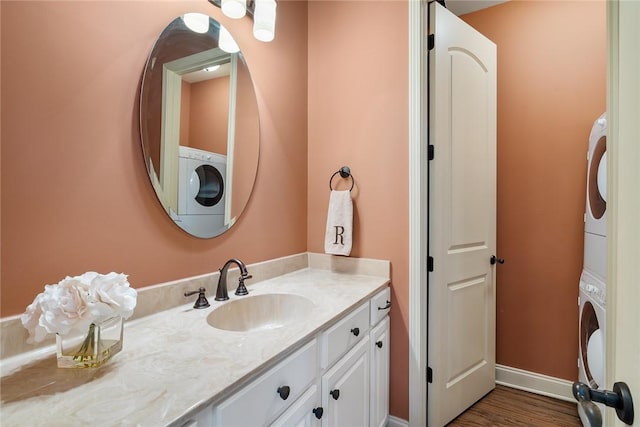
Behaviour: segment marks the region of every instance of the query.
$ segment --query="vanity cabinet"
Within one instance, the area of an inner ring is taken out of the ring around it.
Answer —
[[[267,372],[213,408],[213,425],[217,427],[251,426],[340,427],[366,426],[377,427],[386,425],[388,417],[389,379],[389,325],[390,289],[385,288],[365,303],[359,306]]]

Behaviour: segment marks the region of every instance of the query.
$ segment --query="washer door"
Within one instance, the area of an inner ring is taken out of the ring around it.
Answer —
[[[214,213],[205,211],[208,209],[197,209],[197,207],[212,208],[218,205],[224,197],[224,183],[223,176],[217,168],[208,164],[202,164],[194,170],[190,178],[189,184],[190,194],[193,200],[189,203],[196,203],[197,205],[194,213]]]
[[[580,348],[581,356],[587,379],[590,387],[596,389],[603,383],[604,363],[602,356],[602,336],[600,327],[594,307],[590,301],[586,301],[583,306],[580,318]]]

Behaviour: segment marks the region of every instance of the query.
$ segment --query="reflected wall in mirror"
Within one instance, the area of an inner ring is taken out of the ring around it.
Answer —
[[[230,34],[214,19],[202,14],[187,14],[173,20],[160,35],[152,50],[145,67],[140,94],[140,124],[143,155],[150,180],[158,198],[167,214],[180,228],[192,235],[203,238],[215,237],[229,229],[237,220],[248,202],[256,176],[259,153],[259,118],[256,97],[250,73],[241,52],[223,43],[219,43],[220,37],[226,37]],[[195,17],[202,24],[199,28],[191,26],[188,18]]]

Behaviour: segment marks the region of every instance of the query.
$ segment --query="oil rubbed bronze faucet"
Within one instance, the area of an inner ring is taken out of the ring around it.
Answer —
[[[236,264],[240,270],[239,284],[235,292],[235,295],[247,295],[248,291],[244,283],[244,280],[251,278],[244,263],[238,259],[234,258],[229,260],[228,260],[220,270],[220,274],[215,299],[217,301],[224,301],[229,299],[227,285],[227,271],[232,264]]]

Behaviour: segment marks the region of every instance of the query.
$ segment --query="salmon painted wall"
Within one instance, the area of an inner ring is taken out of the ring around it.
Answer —
[[[606,110],[606,13],[604,1],[559,2],[555,1],[513,1],[461,17],[498,45],[498,255],[507,261],[497,269],[497,363],[568,380],[577,379],[578,319],[578,285],[583,263],[584,222],[588,138],[594,120]]]
[[[231,218],[235,219],[241,214],[251,193],[252,185],[251,178],[252,166],[259,163],[259,152],[251,142],[259,140],[260,136],[260,124],[258,118],[259,114],[255,100],[255,95],[250,75],[246,67],[239,64],[237,68],[237,76],[236,99],[233,171]]]
[[[205,1],[150,1],[102,2],[1,1],[2,118],[1,211],[1,317],[21,313],[46,284],[90,270],[126,272],[133,287],[140,287],[218,270],[229,257],[238,257],[249,263],[306,251],[307,221],[307,67],[307,2],[279,2],[276,41],[266,44],[253,39],[250,19],[234,21],[221,17],[220,10]],[[138,90],[144,65],[157,36],[173,18],[191,10],[206,13],[221,21],[237,38],[253,76],[261,117],[261,141],[260,162],[254,191],[245,211],[233,229],[218,238],[203,240],[189,236],[172,223],[159,204],[148,179],[141,153],[138,120]]]
[[[351,256],[391,260],[392,290],[391,331],[391,376],[390,413],[408,420],[408,149],[408,7],[406,2],[390,1],[347,1],[335,2],[311,1],[308,7],[309,44],[308,63],[308,146],[309,161],[308,172],[308,249],[313,252],[324,252],[324,234],[328,205],[330,176],[343,165],[349,166],[357,183],[352,193],[354,203],[354,242]],[[352,181],[334,178],[334,188],[346,190]]]
[[[230,78],[226,76],[218,78],[207,80],[191,84],[190,110],[191,114],[189,121],[190,130],[189,135],[190,139],[189,146],[220,154],[227,155],[229,108],[229,90]]]

